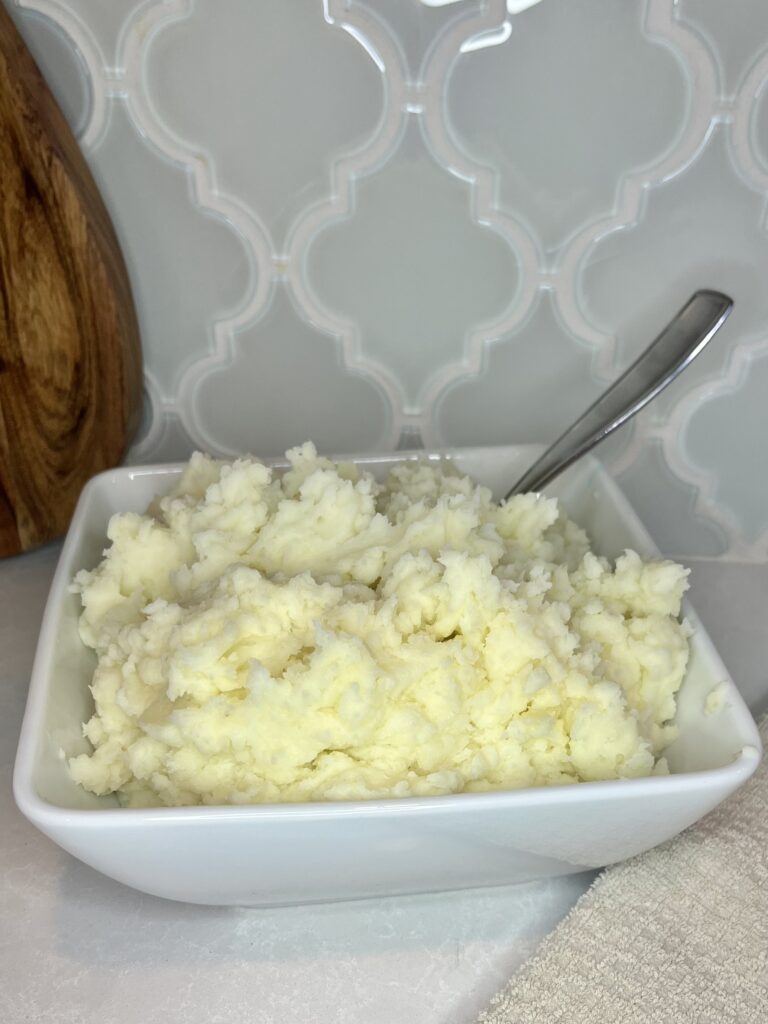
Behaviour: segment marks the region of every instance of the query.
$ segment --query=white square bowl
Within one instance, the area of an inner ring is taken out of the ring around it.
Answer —
[[[509,791],[420,798],[283,805],[121,809],[114,798],[92,796],[70,780],[64,757],[86,749],[80,726],[93,713],[89,686],[95,662],[77,635],[80,600],[67,589],[76,571],[99,563],[109,518],[115,511],[142,511],[179,476],[181,466],[120,468],[94,478],[84,490],[68,533],[46,605],[16,761],[13,789],[18,806],[33,824],[71,854],[116,880],[154,895],[195,903],[265,906],[499,885],[600,867],[640,853],[670,838],[703,816],[749,778],[760,760],[761,746],[755,723],[693,610],[684,610],[694,629],[691,660],[678,703],[679,738],[667,749],[670,776]],[[629,546],[649,557],[659,553],[616,485],[596,460],[586,457],[546,492],[559,495],[572,517],[588,530],[595,550],[612,558]],[[534,445],[430,452],[431,459],[450,454],[459,468],[501,494],[540,452]],[[424,457],[423,452],[352,458],[379,476],[400,460]],[[719,686],[716,711],[706,714],[705,700]]]

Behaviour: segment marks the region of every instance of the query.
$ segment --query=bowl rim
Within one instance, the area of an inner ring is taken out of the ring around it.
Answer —
[[[62,547],[43,612],[13,772],[14,801],[25,816],[41,826],[74,825],[90,828],[109,826],[130,827],[140,824],[155,827],[172,822],[297,820],[362,817],[368,818],[482,811],[491,809],[503,811],[534,806],[545,808],[564,802],[576,804],[660,793],[671,794],[712,787],[734,789],[753,774],[761,760],[763,747],[757,725],[743,698],[699,618],[686,599],[683,604],[683,615],[690,621],[706,656],[717,663],[728,686],[727,700],[744,743],[740,752],[731,763],[714,768],[629,779],[616,779],[431,796],[384,797],[358,800],[136,808],[118,807],[66,808],[42,798],[34,788],[33,777],[37,745],[36,725],[42,720],[47,697],[47,683],[57,624],[56,607],[72,576],[74,555],[93,497],[104,484],[145,477],[178,474],[188,462],[172,462],[110,468],[92,477],[83,488]],[[542,445],[522,444],[435,448],[329,457],[364,465],[464,456],[495,451],[541,451]],[[661,553],[623,492],[598,458],[591,454],[579,460],[599,476],[626,520],[650,551]],[[289,465],[284,458],[259,458],[265,464],[278,469]]]
[[[572,805],[623,800],[638,796],[671,795],[707,789],[735,789],[754,773],[762,757],[762,748],[759,744],[745,744],[737,758],[729,764],[718,768],[633,779],[618,779],[482,792],[398,798],[374,798],[366,800],[174,807],[69,809],[47,802],[35,792],[30,774],[22,769],[14,773],[14,796],[19,807],[29,819],[44,825],[64,824],[86,828],[119,827],[130,828],[140,824],[155,828],[172,823],[285,821],[399,817],[464,813],[505,812],[526,808],[553,808],[564,802]]]

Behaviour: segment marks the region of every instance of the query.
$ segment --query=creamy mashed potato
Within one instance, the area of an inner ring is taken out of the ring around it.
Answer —
[[[498,507],[489,492],[446,465],[403,463],[382,484],[350,465],[333,465],[307,444],[288,453],[290,468],[283,476],[248,458],[227,465],[196,453],[174,490],[143,515],[128,513],[112,517],[104,560],[94,571],[78,573],[73,588],[82,596],[81,636],[99,659],[91,686],[96,712],[83,729],[94,751],[69,760],[72,777],[95,794],[117,793],[127,806],[309,801],[440,794],[642,776],[667,770],[660,753],[676,734],[671,722],[688,655],[688,626],[678,620],[687,571],[668,561],[645,563],[629,550],[613,566],[590,551],[586,536],[552,499],[524,494]]]

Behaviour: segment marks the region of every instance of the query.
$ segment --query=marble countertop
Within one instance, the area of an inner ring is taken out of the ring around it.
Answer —
[[[592,879],[590,874],[490,890],[267,910],[200,907],[170,902],[131,891],[75,860],[35,830],[16,810],[11,791],[12,767],[38,629],[60,546],[50,545],[33,553],[0,562],[0,849],[2,872],[0,876],[0,1020],[5,1024],[97,1021],[101,1024],[140,1024],[160,1020],[198,1024],[352,1024],[364,1020],[370,1024],[461,1024],[471,1022],[495,992],[567,912]],[[691,599],[750,705],[757,713],[768,704],[768,640],[762,623],[768,603],[768,567],[699,561],[693,567]]]

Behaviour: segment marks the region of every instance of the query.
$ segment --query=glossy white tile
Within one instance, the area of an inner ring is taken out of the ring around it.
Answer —
[[[416,117],[411,117],[396,154],[381,170],[356,182],[354,214],[322,231],[308,249],[307,275],[320,303],[340,319],[357,324],[360,350],[366,360],[383,363],[402,384],[404,413],[423,413],[422,391],[437,366],[461,358],[466,338],[476,324],[496,320],[510,304],[518,284],[518,268],[513,252],[497,233],[476,223],[471,217],[468,186],[439,166],[424,144]]]
[[[280,455],[289,447],[311,439],[324,451],[366,451],[392,447],[391,409],[385,395],[371,378],[342,372],[337,341],[301,320],[283,284],[278,286],[265,317],[236,336],[230,360],[200,376],[186,422],[200,448],[230,455],[248,451],[263,457]]]
[[[768,432],[764,366],[768,341],[768,9],[762,0],[583,0],[578,5],[561,0],[291,0],[16,0],[13,13],[81,142],[116,224],[134,285],[147,367],[145,421],[130,456],[134,462],[183,457],[195,445],[230,454],[247,447],[267,456],[310,435],[328,449],[394,448],[398,445],[549,439],[640,351],[692,291],[708,285],[732,293],[737,305],[727,328],[682,380],[603,448],[603,456],[629,492],[662,547],[675,554],[768,563],[768,465],[760,449],[744,457],[749,438]]]

